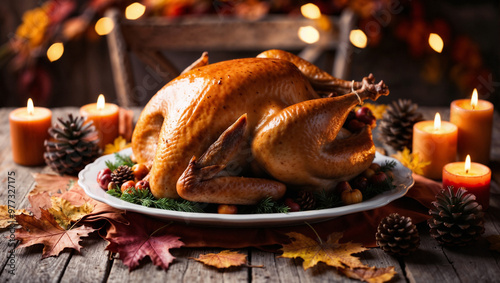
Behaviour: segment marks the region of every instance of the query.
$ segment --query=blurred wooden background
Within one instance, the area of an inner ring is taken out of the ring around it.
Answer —
[[[382,33],[381,41],[375,46],[370,46],[364,49],[356,49],[351,56],[351,73],[348,79],[360,79],[372,71],[377,79],[382,79],[391,87],[391,95],[379,102],[387,103],[398,98],[409,98],[424,106],[447,106],[454,99],[470,96],[471,89],[460,88],[456,78],[449,78],[455,71],[447,59],[439,59],[440,53],[423,58],[410,57],[408,44],[394,37],[392,33],[384,32],[385,21],[396,20],[382,16],[377,23]],[[65,54],[57,61],[51,63],[46,59],[39,60],[41,65],[47,70],[51,82],[49,95],[42,100],[47,107],[70,106],[77,106],[96,101],[98,94],[102,93],[106,95],[108,101],[117,101],[112,76],[106,39],[95,34],[68,42],[65,46]],[[481,0],[472,2],[464,1],[445,1],[430,5],[432,11],[427,11],[428,15],[438,14],[447,21],[454,31],[468,35],[480,48],[482,63],[488,71],[472,78],[477,87],[483,89],[481,98],[493,101],[496,105],[500,105],[499,93],[500,81],[500,5],[498,1]],[[20,23],[23,12],[41,4],[39,0],[5,0],[0,7],[0,44],[7,42]],[[21,80],[4,65],[0,71],[0,107],[25,105],[27,97],[18,91]],[[137,81],[148,81],[148,87],[142,95],[145,102],[165,83],[137,60],[132,60]],[[166,54],[181,70],[200,56],[199,52],[177,52]],[[252,57],[261,52],[217,52],[209,50],[211,62],[242,57]],[[334,57],[333,51],[322,56],[316,63],[321,67],[329,64]],[[445,52],[453,52],[450,46],[445,46]]]

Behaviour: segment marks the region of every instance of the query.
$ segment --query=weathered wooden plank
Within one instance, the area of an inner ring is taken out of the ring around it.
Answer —
[[[172,253],[176,258],[167,271],[163,271],[159,268],[155,266],[149,261],[136,270],[129,272],[127,267],[119,260],[114,260],[108,279],[108,283],[119,282],[146,282],[150,281],[159,282],[224,282],[247,281],[248,277],[248,267],[235,267],[221,270],[207,266],[190,258],[191,257],[197,257],[201,254],[220,252],[223,249],[198,249],[182,248],[173,250]]]
[[[108,243],[99,236],[95,235],[89,238],[84,238],[81,244],[84,248],[81,249],[81,254],[73,253],[61,279],[61,282],[105,282],[105,279],[108,267],[112,264],[112,261],[108,259],[109,252],[104,250]]]
[[[419,225],[419,231],[421,238],[421,243],[419,249],[405,259],[406,273],[409,282],[457,282],[457,274],[453,266],[453,263],[449,262],[440,245],[429,235],[427,227],[424,223],[423,225]]]
[[[257,21],[244,21],[237,19],[210,17],[198,18],[194,20],[186,17],[182,20],[160,19],[146,19],[139,21],[122,20],[123,35],[128,44],[134,48],[143,48],[177,50],[200,50],[200,46],[208,50],[262,50],[274,48],[283,49],[302,49],[308,45],[297,36],[299,28],[305,26],[313,26],[320,32],[320,40],[315,44],[332,48],[337,44],[337,24],[333,18],[333,30],[326,31],[320,28],[319,22],[299,17],[271,17]]]

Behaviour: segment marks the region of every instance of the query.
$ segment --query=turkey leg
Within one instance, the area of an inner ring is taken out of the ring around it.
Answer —
[[[305,101],[285,108],[259,129],[252,143],[252,152],[260,166],[276,179],[285,183],[318,190],[331,188],[340,178],[344,180],[352,178],[367,168],[374,159],[375,151],[370,128],[367,126],[358,133],[353,134],[342,128],[349,112],[361,101],[369,98],[375,100],[381,95],[388,95],[388,89],[382,81],[374,85],[374,79],[371,75],[364,78],[362,88],[354,92],[338,97],[331,97]]]
[[[176,186],[177,192],[183,199],[192,201],[225,204],[232,204],[249,205],[256,204],[261,200],[267,197],[277,200],[284,195],[286,188],[284,184],[278,182],[265,179],[228,176],[223,170],[227,164],[237,152],[241,148],[241,144],[246,141],[247,123],[247,117],[246,114],[242,116],[221,135],[198,160],[194,156],[190,161],[188,166],[179,179]]]

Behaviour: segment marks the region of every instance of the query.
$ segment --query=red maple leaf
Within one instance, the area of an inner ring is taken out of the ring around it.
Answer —
[[[71,248],[80,251],[81,246],[78,244],[82,237],[86,237],[90,233],[96,230],[90,227],[82,226],[69,230],[65,230],[58,225],[51,213],[46,210],[42,209],[40,218],[23,214],[19,215],[16,215],[16,221],[23,227],[15,231],[16,239],[22,241],[18,247],[25,247],[37,244],[44,244],[42,259],[51,256],[57,256],[60,252],[66,248]]]
[[[140,260],[147,256],[152,260],[153,264],[166,270],[175,257],[170,254],[169,250],[172,248],[179,248],[185,244],[179,240],[179,237],[169,234],[165,228],[170,224],[159,221],[155,221],[139,214],[131,213],[127,213],[126,217],[130,221],[129,225],[118,223],[111,227],[108,232],[106,239],[110,242],[106,249],[112,252],[118,253],[124,264],[129,267],[130,271],[138,267]]]

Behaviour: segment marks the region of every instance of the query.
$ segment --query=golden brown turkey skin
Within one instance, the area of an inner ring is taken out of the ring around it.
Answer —
[[[148,177],[153,195],[158,198],[164,197],[175,198],[181,196],[186,199],[195,201],[240,204],[253,204],[267,196],[277,199],[284,195],[285,185],[316,189],[329,189],[336,181],[356,174],[367,168],[374,158],[374,148],[369,128],[357,134],[354,138],[336,139],[348,112],[359,102],[354,93],[338,97],[320,98],[297,66],[286,60],[263,58],[249,58],[222,62],[193,69],[170,82],[153,97],[143,110],[134,131],[132,140],[133,152],[138,162],[146,163],[152,166]],[[358,92],[363,99],[369,98],[376,99],[381,94],[389,94],[384,84],[374,85],[373,78],[366,79],[365,85]],[[271,175],[275,180],[241,177],[236,176],[250,165]]]

